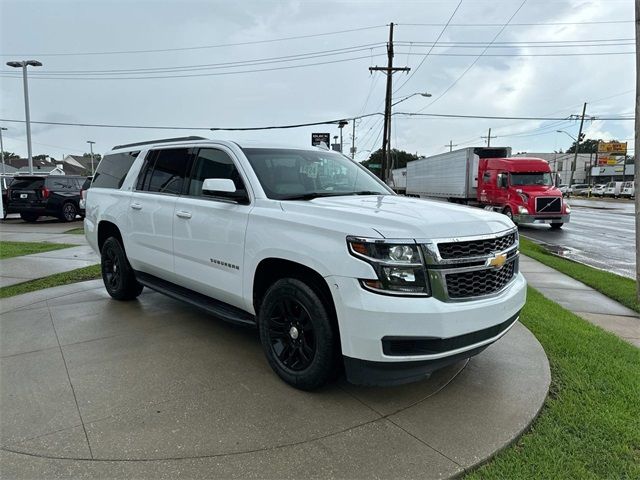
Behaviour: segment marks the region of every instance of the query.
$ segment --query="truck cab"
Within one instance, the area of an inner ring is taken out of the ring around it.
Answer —
[[[517,224],[524,224],[543,223],[550,224],[551,228],[558,229],[570,219],[570,207],[563,199],[562,192],[554,186],[553,176],[548,163],[541,158],[517,158],[485,158],[479,160],[478,171],[478,177],[477,200],[482,204],[501,211]]]

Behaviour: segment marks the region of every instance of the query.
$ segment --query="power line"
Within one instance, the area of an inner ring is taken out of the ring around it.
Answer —
[[[609,42],[619,42],[634,41],[634,38],[630,37],[631,38],[618,38],[596,39],[563,40],[531,41],[499,41],[491,42],[492,45],[514,44],[518,45],[527,44],[541,44],[556,43],[560,44],[573,43],[586,43]],[[428,41],[399,40],[395,43],[409,43],[417,45],[430,45],[434,43],[439,43],[439,45],[475,45],[484,46],[489,42],[483,41],[454,41],[448,42]]]
[[[447,27],[451,21],[462,4],[462,0],[460,0],[458,4],[452,13],[436,39],[433,43],[431,47],[417,67],[416,66],[413,70],[405,80],[399,87],[395,89],[393,93],[396,93],[404,87],[421,67],[424,63],[433,49],[437,46],[436,45],[444,33]]]
[[[434,48],[459,49],[465,49],[482,48],[484,45],[491,49],[503,49],[526,48],[578,48],[594,48],[616,46],[624,46],[635,45],[635,41],[619,41],[621,42],[601,43],[569,43],[547,44],[533,43],[529,44],[525,43],[521,43],[510,45],[504,44],[498,45],[492,44],[488,45],[479,43],[475,44],[459,44],[451,43],[447,45],[442,43],[438,45],[432,45],[431,50]],[[418,48],[430,45],[431,44],[426,42],[422,45],[417,44],[414,42],[396,42],[401,46],[405,47],[409,45],[413,47],[417,46]]]
[[[338,119],[327,120],[307,123],[253,127],[220,127],[198,126],[194,127],[174,126],[156,126],[113,124],[78,123],[72,122],[31,121],[32,124],[107,128],[150,129],[173,130],[188,130],[241,131],[276,129],[286,129],[328,124],[337,124],[345,118],[358,119],[383,115],[383,112],[374,112],[363,115],[355,116],[346,115]],[[512,120],[518,120],[567,121],[567,118],[526,116],[500,116],[478,115],[452,114],[422,113],[404,112],[396,112],[391,115],[398,115],[406,117],[425,118],[450,118],[473,119]],[[594,120],[619,121],[635,120],[633,117],[600,117],[594,115],[590,118]],[[24,120],[10,119],[0,119],[1,122],[18,123],[24,123]]]
[[[539,22],[517,23],[510,23],[507,25],[513,27],[520,26],[556,26],[579,25],[611,24],[635,23],[633,20],[612,20],[610,21],[595,21],[573,22]],[[450,24],[451,27],[494,27],[503,26],[503,24],[497,23],[477,23],[475,24]],[[399,26],[443,26],[443,24],[437,23],[400,23]]]
[[[496,40],[506,27],[516,15],[523,7],[527,0],[523,0],[519,7],[515,11],[509,18],[506,23],[502,25],[500,29],[495,35],[490,42],[484,49],[464,71],[455,79],[453,83],[448,86],[443,92],[426,106],[417,111],[420,112],[428,108],[434,104],[439,100],[455,86],[478,61],[486,52],[489,46]]]
[[[221,68],[228,68],[295,61],[336,55],[371,50],[385,46],[384,42],[379,42],[335,49],[310,52],[292,55],[227,62],[166,67],[157,67],[133,69],[82,70],[54,70],[43,72],[34,72],[33,75],[64,75],[75,74],[79,75],[118,74],[157,73],[176,71],[191,71]]]
[[[261,40],[231,43],[210,45],[174,48],[116,51],[60,53],[22,53],[0,54],[0,56],[9,57],[26,57],[37,56],[41,57],[52,56],[76,56],[99,55],[133,54],[150,53],[197,50],[219,48],[260,44],[319,37],[376,29],[386,27],[386,25],[376,25],[351,29],[304,35],[283,37],[274,39]]]
[[[500,54],[484,54],[477,57],[478,60],[481,57],[554,57],[577,56],[589,56],[632,55],[636,53],[633,50],[628,52],[591,52],[559,53],[529,54],[528,53]],[[431,56],[456,57],[476,57],[476,54],[464,54],[446,53],[436,54],[432,53]],[[431,103],[431,104],[424,108],[425,110],[429,106],[437,101],[439,97]],[[408,55],[422,55],[418,53],[412,53]],[[404,52],[398,52],[398,54],[407,54]],[[445,94],[450,88],[444,92]]]
[[[372,58],[368,55],[342,59],[296,65],[285,66],[260,69],[252,69],[227,72],[206,73],[175,75],[154,75],[126,77],[127,76],[113,77],[106,76],[90,77],[56,76],[52,77],[41,75],[43,76],[30,75],[29,78],[32,79],[83,80],[135,80],[158,79],[180,78],[199,77],[222,76],[249,73],[253,73],[282,70],[310,67],[331,64],[348,62],[358,60]],[[11,78],[21,78],[17,76],[9,74],[0,74],[0,77]],[[376,57],[382,55],[375,55]]]

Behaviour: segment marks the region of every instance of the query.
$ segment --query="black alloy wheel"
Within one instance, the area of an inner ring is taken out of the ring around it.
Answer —
[[[101,268],[103,280],[106,289],[110,296],[117,300],[131,300],[139,296],[144,287],[136,280],[135,275],[127,259],[123,248],[119,240],[114,237],[110,237],[104,242],[101,252]]]
[[[314,329],[309,312],[298,300],[289,296],[283,296],[275,303],[268,320],[269,342],[271,348],[279,362],[285,367],[295,371],[302,371],[310,366],[316,354],[316,339]]]
[[[258,311],[258,326],[263,350],[272,369],[282,380],[298,389],[311,390],[319,388],[341,371],[339,363],[340,353],[338,333],[329,301],[317,286],[295,278],[283,278],[275,282],[265,293]]]
[[[63,204],[62,209],[62,220],[68,222],[74,221],[76,217],[77,213],[77,209],[75,205],[70,202],[68,202]]]

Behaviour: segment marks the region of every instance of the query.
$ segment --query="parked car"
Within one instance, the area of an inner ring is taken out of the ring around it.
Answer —
[[[580,196],[585,195],[585,197],[588,193],[590,188],[588,184],[575,184],[571,186],[571,190],[572,188],[571,195]]]
[[[635,186],[634,181],[627,181],[623,183],[622,189],[620,195],[621,197],[630,198],[635,198]]]
[[[565,184],[562,184],[558,186],[558,188],[564,197],[570,196],[572,189],[569,185]]]
[[[2,199],[2,204],[3,208],[2,217],[4,220],[8,214],[7,210],[8,196],[7,197],[8,188],[14,178],[12,176],[0,175],[0,184]]]
[[[23,221],[34,222],[42,216],[54,216],[63,221],[69,222],[75,220],[79,211],[80,189],[86,177],[74,176],[54,175],[50,176],[44,175],[23,175],[15,177],[9,188],[7,213],[19,213]]]
[[[81,217],[84,217],[85,215],[86,196],[87,192],[90,187],[93,177],[93,176],[86,177],[86,178],[81,187],[79,205],[79,213]]]
[[[104,286],[115,300],[133,300],[147,287],[201,307],[224,320],[257,327],[267,361],[278,376],[295,387],[310,390],[325,383],[344,367],[350,383],[386,385],[410,382],[427,377],[433,370],[475,355],[507,333],[517,320],[526,297],[526,281],[518,269],[518,232],[512,221],[502,214],[450,204],[399,196],[361,165],[339,153],[320,148],[288,148],[190,138],[120,146],[104,156],[97,169],[86,202],[85,235],[93,249],[100,254]],[[241,362],[242,352],[234,353]]]
[[[607,184],[605,189],[604,192],[604,196],[610,197],[617,198],[620,196],[622,189],[623,182],[619,181],[612,181]]]
[[[596,184],[593,188],[591,194],[593,196],[599,197],[603,197],[607,184]]]

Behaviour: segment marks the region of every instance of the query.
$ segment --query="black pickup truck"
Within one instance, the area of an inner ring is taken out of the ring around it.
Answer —
[[[27,222],[35,222],[40,216],[54,216],[63,221],[69,222],[75,220],[80,211],[79,204],[81,196],[80,191],[86,178],[81,176],[61,175],[49,176],[28,175],[15,177],[8,190],[8,198],[7,213],[19,213],[22,219]]]

